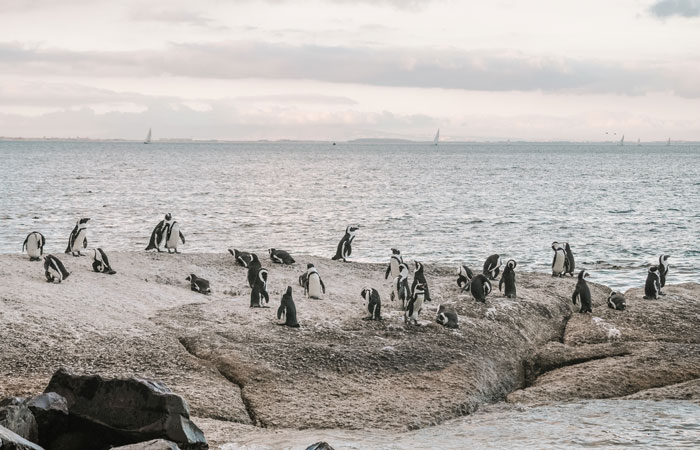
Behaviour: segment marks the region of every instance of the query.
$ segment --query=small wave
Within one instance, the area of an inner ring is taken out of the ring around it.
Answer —
[[[483,220],[475,219],[477,220],[473,220],[466,222],[463,223],[467,224],[473,224],[484,223],[484,221]]]
[[[608,213],[615,214],[627,214],[631,213],[635,211],[634,209],[630,209],[626,210],[609,210]]]

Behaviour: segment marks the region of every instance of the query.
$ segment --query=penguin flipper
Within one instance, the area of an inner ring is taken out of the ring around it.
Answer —
[[[280,320],[285,313],[286,308],[283,304],[278,308],[277,315],[278,320]]]
[[[182,232],[180,230],[179,235],[179,236],[183,244],[185,244],[185,238]]]
[[[28,234],[24,241],[22,248],[22,252],[24,252],[28,241],[29,236]]]
[[[391,272],[391,264],[390,262],[385,272],[385,280],[389,278],[388,277]],[[25,242],[26,244],[26,241]]]
[[[577,287],[574,291],[573,295],[572,296],[572,302],[573,304],[577,304],[577,300],[579,295],[579,288]]]

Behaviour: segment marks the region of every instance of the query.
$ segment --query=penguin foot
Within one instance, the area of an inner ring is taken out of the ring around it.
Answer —
[[[180,252],[176,250],[174,250],[175,255],[176,254],[179,254]]]
[[[664,296],[666,295],[666,293],[660,292],[659,291],[659,295]]]

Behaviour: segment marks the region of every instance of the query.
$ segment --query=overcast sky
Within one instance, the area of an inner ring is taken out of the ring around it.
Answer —
[[[343,140],[364,137],[430,139],[438,127],[445,140],[527,139],[532,140],[604,140],[613,133],[626,134],[626,140],[700,140],[700,0],[479,1],[435,0],[234,0],[228,1],[0,0],[0,136],[41,136],[142,139],[152,126],[154,138]]]

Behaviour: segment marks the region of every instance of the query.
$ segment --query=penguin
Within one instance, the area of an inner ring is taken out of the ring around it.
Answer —
[[[227,249],[235,259],[238,265],[243,266],[241,267],[247,268],[249,263],[252,259],[252,254],[248,252],[240,251],[236,249]]]
[[[566,272],[567,258],[565,249],[562,245],[557,242],[552,242],[552,248],[555,253],[552,262],[552,277],[560,277]]]
[[[200,293],[207,295],[211,293],[210,284],[208,280],[199,277],[194,274],[190,274],[185,280],[190,281],[192,291]]]
[[[295,260],[286,251],[273,248],[271,248],[268,250],[271,260],[275,263],[289,265],[295,263]]]
[[[425,299],[425,286],[419,283],[416,287],[412,294],[407,306],[404,316],[404,322],[408,324],[412,321],[416,325],[418,325],[418,318],[423,306]]]
[[[413,291],[415,291],[417,285],[422,284],[424,288],[426,302],[431,302],[430,292],[428,286],[427,281],[424,275],[424,268],[423,264],[417,261],[414,261],[415,267],[414,276],[411,289]]]
[[[165,227],[164,233],[165,237],[165,247],[168,251],[170,254],[172,249],[175,253],[179,253],[177,249],[180,239],[184,245],[185,243],[185,238],[183,234],[180,230],[180,227],[178,222],[174,220],[170,222],[166,222]]]
[[[470,290],[472,295],[476,301],[484,303],[486,302],[486,296],[490,293],[492,289],[491,284],[487,276],[483,274],[477,274],[472,280],[470,286]]]
[[[247,279],[249,287],[253,289],[256,279],[258,270],[262,267],[257,255],[253,253],[251,255],[251,259],[248,265]]]
[[[500,272],[500,268],[502,264],[500,256],[497,253],[488,257],[485,262],[483,268],[483,274],[487,276],[490,280],[495,280],[498,276]]]
[[[462,292],[469,290],[471,281],[473,277],[473,273],[469,267],[465,265],[460,265],[458,271],[457,285],[460,287]]]
[[[104,273],[112,275],[117,273],[111,267],[109,260],[105,252],[100,248],[94,249],[92,268],[94,272]]]
[[[390,261],[385,272],[385,281],[391,275],[392,279],[396,278],[399,274],[399,265],[404,263],[403,259],[398,249],[392,248],[392,254],[390,257]]]
[[[381,301],[379,292],[376,289],[367,287],[363,289],[361,293],[362,298],[367,301],[369,316],[364,318],[363,320],[382,320],[381,315]]]
[[[338,244],[336,254],[332,258],[332,260],[337,260],[341,259],[345,262],[347,262],[347,258],[351,255],[352,251],[351,245],[355,237],[355,235],[360,226],[356,225],[350,225],[346,227],[345,235],[343,236]]]
[[[401,303],[401,310],[406,310],[406,305],[409,300],[411,296],[411,292],[408,283],[408,276],[409,272],[406,264],[400,264],[399,269],[399,275],[393,281],[393,289],[391,295],[391,301],[398,299]]]
[[[47,282],[54,283],[60,283],[67,278],[70,274],[66,269],[62,262],[54,255],[50,254],[44,257],[44,263],[45,275]]]
[[[278,323],[278,325],[282,325],[287,326],[294,328],[299,328],[299,324],[297,321],[296,310],[292,294],[292,287],[288,286],[286,291],[283,295],[281,299],[281,303],[279,307],[277,312],[277,316],[278,320],[282,318],[283,314],[285,317],[285,323]]]
[[[308,279],[308,272],[304,272],[304,273],[300,275],[298,279],[299,282],[299,286],[303,288],[305,287],[307,279]]]
[[[666,279],[669,269],[669,264],[668,260],[671,256],[663,254],[659,258],[659,262],[658,266],[660,277],[660,286],[662,289],[665,285]],[[659,292],[659,295],[666,295],[663,293]]]
[[[79,249],[86,248],[88,243],[86,235],[87,229],[86,231],[87,222],[91,219],[87,218],[81,218],[76,224],[69,237],[68,245],[65,251],[66,254],[70,253],[73,257],[79,256],[83,256]]]
[[[267,290],[268,271],[264,268],[260,268],[257,272],[251,293],[250,308],[267,308],[268,306],[263,306],[263,300],[267,303],[269,303],[269,296]]]
[[[648,269],[648,273],[645,285],[645,291],[644,299],[657,299],[661,294],[661,280],[659,268],[656,266],[652,266]]]
[[[458,323],[458,316],[455,311],[441,304],[440,306],[439,304],[436,320],[437,323],[442,325],[447,328],[454,329],[459,328]]]
[[[155,227],[152,232],[148,245],[145,249],[146,251],[150,250],[155,249],[159,252],[163,251],[159,248],[165,244],[165,240],[166,224],[171,224],[172,217],[170,213],[166,213],[164,220],[161,220]]]
[[[512,259],[507,262],[500,281],[499,284],[499,291],[501,291],[503,283],[505,286],[505,296],[509,298],[516,298],[516,285],[515,280],[516,278],[514,270],[517,265],[515,260]]]
[[[572,295],[572,303],[577,305],[577,299],[580,299],[581,303],[581,307],[579,313],[592,313],[592,303],[590,290],[585,280],[585,278],[589,276],[589,273],[585,270],[581,270],[578,276],[578,280],[574,291]]]
[[[24,252],[26,248],[27,253],[30,258],[30,261],[40,261],[43,254],[43,248],[45,244],[45,237],[40,233],[35,231],[28,234],[23,243],[22,251]]]
[[[316,299],[320,299],[322,293],[325,294],[325,286],[317,270],[313,264],[309,263],[307,266],[306,278],[304,284],[304,291],[308,298]]]
[[[607,300],[608,307],[614,309],[622,311],[626,309],[626,301],[624,295],[615,291],[611,291]]]
[[[572,277],[574,276],[575,266],[575,260],[570,246],[568,242],[565,245],[565,251],[566,257],[565,270],[564,274],[568,274]]]

